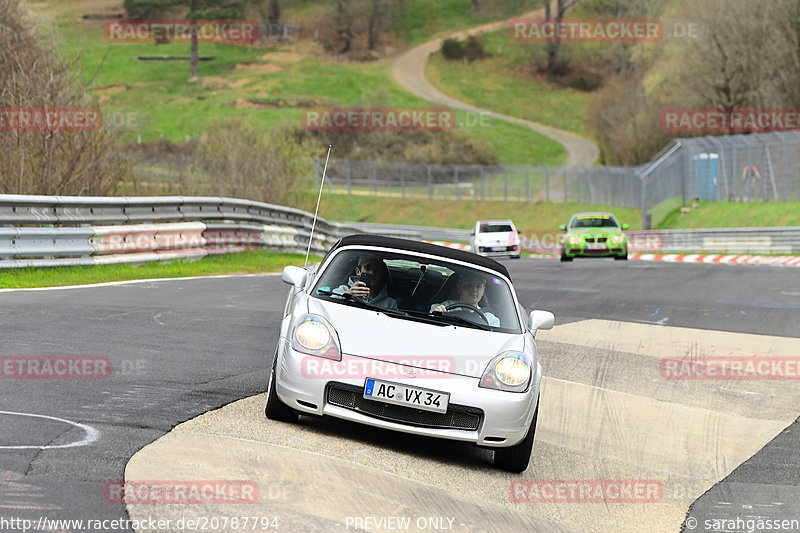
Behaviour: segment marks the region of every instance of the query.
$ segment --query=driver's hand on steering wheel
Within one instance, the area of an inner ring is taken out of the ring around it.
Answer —
[[[448,312],[445,306],[441,304],[438,305],[438,306],[434,308],[434,311],[443,312]]]

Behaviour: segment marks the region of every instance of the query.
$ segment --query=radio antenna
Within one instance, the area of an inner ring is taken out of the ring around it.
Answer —
[[[305,260],[304,267],[307,266],[311,246],[313,238],[314,231],[320,202],[323,189],[324,183],[329,157],[331,150],[331,145],[329,145],[321,181],[320,188],[313,221]]]

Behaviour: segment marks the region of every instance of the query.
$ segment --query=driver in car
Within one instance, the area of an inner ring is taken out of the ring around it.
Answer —
[[[346,285],[341,285],[331,292],[340,296],[346,294],[352,297],[357,297],[367,303],[390,309],[397,309],[398,305],[395,299],[389,296],[386,286],[386,265],[377,255],[369,254],[359,256],[358,265],[355,270],[355,276],[350,276]]]
[[[473,274],[468,274],[457,282],[458,300],[451,299],[437,304],[432,305],[430,311],[449,312],[458,308],[458,304],[465,304],[476,308],[480,310],[478,303],[484,295],[486,281],[483,277]],[[500,322],[498,318],[490,312],[483,312],[489,326],[500,326]],[[468,306],[463,308],[469,310]],[[448,307],[452,308],[448,311]]]

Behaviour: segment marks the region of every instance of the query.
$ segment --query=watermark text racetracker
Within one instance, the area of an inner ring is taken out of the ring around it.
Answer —
[[[546,42],[550,41],[575,42],[653,42],[665,40],[696,39],[701,36],[701,26],[698,22],[677,20],[665,21],[654,19],[569,19],[549,20],[545,18],[521,18],[511,20],[509,24],[509,36],[511,40],[519,42]]]
[[[145,123],[143,115],[139,110],[114,110],[103,112],[98,108],[66,107],[8,107],[0,109],[0,131],[93,131],[103,129],[124,129],[131,130],[142,127]]]
[[[259,39],[259,26],[257,22],[252,20],[175,20],[131,20],[111,21],[104,23],[104,35],[107,41],[118,43],[149,42],[191,42],[195,33],[198,42],[211,43],[227,43],[250,44]]]
[[[8,107],[0,109],[0,131],[82,131],[99,130],[102,125],[102,114],[97,108],[61,108]]]
[[[115,366],[108,356],[77,356],[67,355],[45,356],[30,356],[6,355],[0,357],[0,379],[104,379],[110,377],[113,373],[119,375],[144,375],[148,370],[149,361],[145,359],[127,359],[117,360]]]
[[[777,131],[788,131],[800,129],[800,109],[748,108],[726,110],[712,109],[705,109],[673,108],[660,111],[660,126],[663,131],[679,133],[683,132],[710,133],[743,133]]]
[[[151,505],[162,504],[201,504],[205,505],[216,504],[249,504],[256,503],[259,499],[259,485],[253,481],[223,480],[139,480],[135,481],[110,481],[104,485],[104,498],[107,503],[116,504],[147,504]],[[272,499],[286,498],[286,487],[281,487]]]
[[[792,357],[768,357],[722,356],[703,357],[663,358],[660,362],[660,373],[663,379],[670,380],[800,380],[800,356]]]
[[[662,39],[664,34],[664,26],[660,20],[650,19],[571,19],[549,20],[545,18],[522,18],[509,21],[509,35],[512,40],[524,42],[544,42],[550,40],[556,40],[568,42],[586,41],[615,42],[658,41]]]
[[[661,502],[664,498],[664,485],[660,480],[650,479],[534,479],[530,480],[514,480],[509,485],[509,496],[512,502],[517,503],[654,503]]]
[[[259,531],[280,529],[280,519],[276,516],[245,515],[237,516],[223,516],[205,516],[183,517],[175,519],[163,519],[150,517],[138,519],[119,518],[111,519],[53,519],[42,516],[35,520],[25,518],[0,516],[0,531],[26,532],[37,531],[70,531],[76,533],[89,533],[115,531],[217,531],[221,530],[244,531]]]
[[[458,115],[451,109],[434,107],[430,108],[391,108],[387,107],[369,108],[353,108],[340,107],[308,110],[303,113],[302,127],[311,131],[444,131],[467,127],[485,127],[489,125],[490,117],[483,113],[467,112]]]

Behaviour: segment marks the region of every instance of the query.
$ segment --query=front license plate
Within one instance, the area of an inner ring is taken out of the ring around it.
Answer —
[[[587,249],[594,250],[604,250],[606,249],[606,245],[602,243],[588,243],[587,245]]]
[[[496,252],[501,252],[506,251],[506,247],[493,247],[492,246],[491,251]]]
[[[369,378],[367,378],[363,397],[367,399],[376,400],[393,404],[406,406],[439,413],[445,413],[448,407],[449,399],[449,393],[442,392]]]

